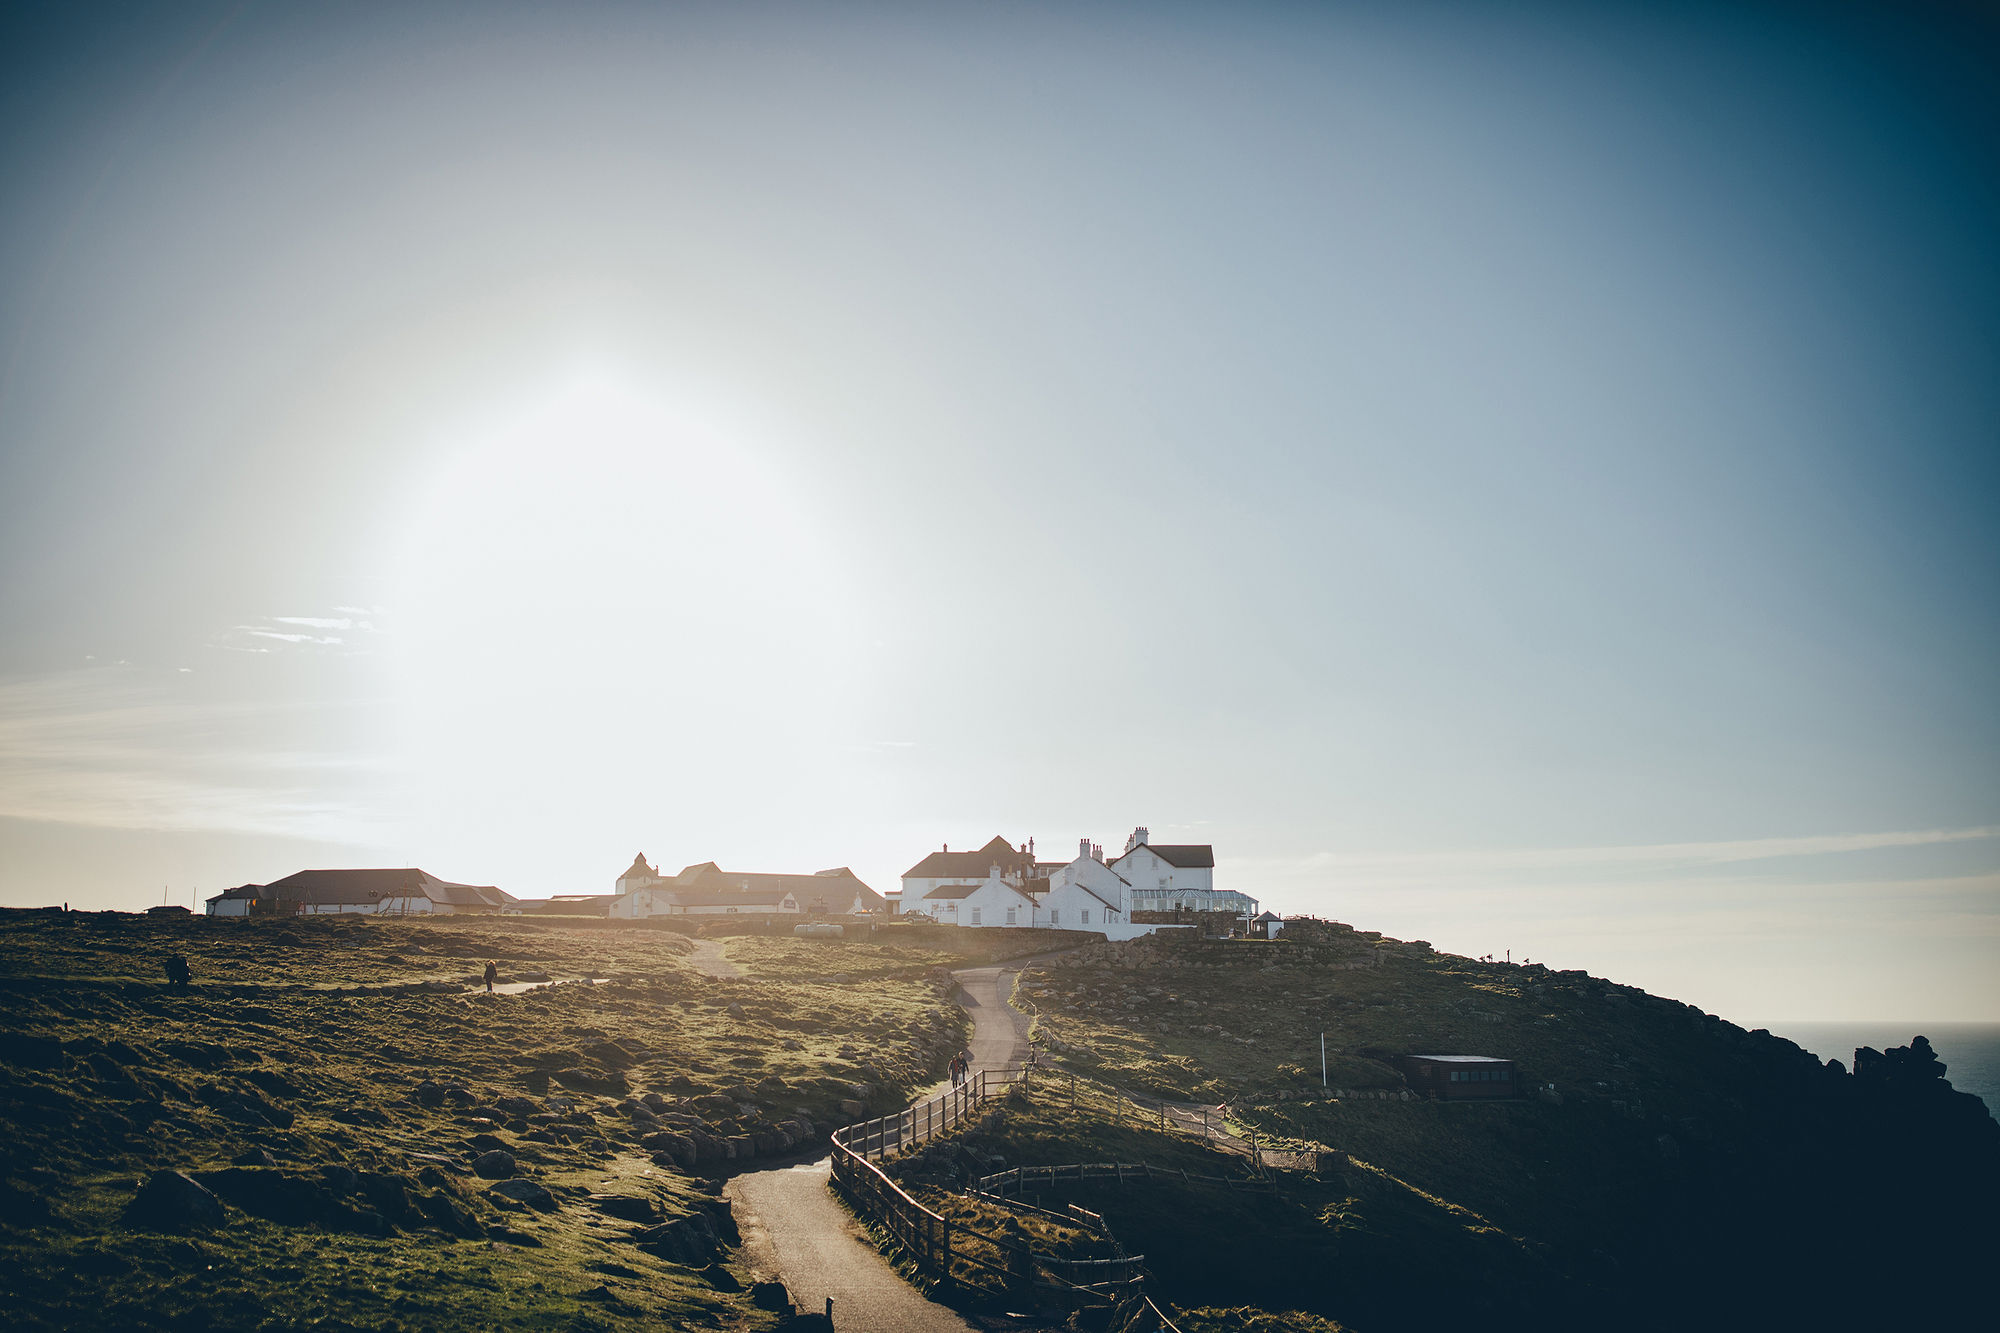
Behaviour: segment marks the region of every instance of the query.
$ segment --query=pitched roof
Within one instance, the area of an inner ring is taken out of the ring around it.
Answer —
[[[1032,873],[1036,863],[1032,855],[1015,847],[1004,838],[997,835],[980,849],[957,853],[942,851],[931,853],[904,873],[904,878],[954,878],[977,877],[983,880],[996,863],[1006,872],[1026,871]]]
[[[845,867],[808,874],[782,874],[724,871],[711,861],[686,868],[665,886],[671,896],[684,903],[696,901],[682,896],[685,892],[741,894],[748,893],[763,901],[779,902],[787,892],[796,896],[801,906],[809,907],[817,900],[825,899],[828,910],[842,910],[858,895],[868,907],[882,907],[887,901]],[[704,904],[728,900],[704,898],[699,900]]]
[[[1183,845],[1142,843],[1112,861],[1114,865],[1131,857],[1142,850],[1150,850],[1170,865],[1179,868],[1211,868],[1215,865],[1212,845]]]
[[[707,887],[678,887],[668,891],[669,900],[685,906],[708,906],[730,904],[745,906],[776,906],[789,897],[797,901],[798,896],[793,890],[777,887],[764,886],[746,890],[718,884]],[[781,878],[775,876],[757,877],[770,879]]]
[[[300,871],[262,887],[276,900],[317,905],[372,904],[387,898],[423,897],[445,905],[498,908],[514,901],[512,896],[493,886],[473,886],[444,881],[416,867],[391,869],[328,869]]]
[[[991,883],[990,879],[977,884],[960,884],[941,886],[927,893],[920,901],[946,900],[962,900],[988,887]],[[1008,892],[1033,905],[1033,899],[1014,886],[1003,882],[1002,887]]]
[[[630,877],[636,874],[649,875],[656,875],[657,871],[646,860],[643,853],[636,855],[633,864],[620,874],[620,879]]]

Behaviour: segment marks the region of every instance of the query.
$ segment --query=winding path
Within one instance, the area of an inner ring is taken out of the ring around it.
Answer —
[[[739,1174],[724,1187],[743,1237],[743,1255],[758,1279],[781,1278],[801,1312],[817,1312],[832,1298],[835,1329],[889,1333],[962,1333],[973,1328],[963,1317],[917,1293],[887,1261],[829,1189],[830,1161],[824,1152],[812,1162]],[[975,1069],[1000,1068],[1026,1058],[1028,1018],[1008,1003],[1023,960],[997,966],[965,969],[954,973],[961,986],[961,1002],[975,1021],[970,1043]]]

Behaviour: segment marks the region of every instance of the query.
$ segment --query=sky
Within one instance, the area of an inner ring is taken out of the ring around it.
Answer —
[[[1220,888],[1459,952],[1585,968],[1737,1019],[2000,1020],[2000,97],[1992,16],[1947,4],[206,4],[0,7],[0,904],[136,909],[326,865],[408,865],[526,895],[606,891],[631,859],[778,872],[849,866],[879,889],[934,847],[1009,840],[1212,843]]]

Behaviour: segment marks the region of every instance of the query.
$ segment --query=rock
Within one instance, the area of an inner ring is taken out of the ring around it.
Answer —
[[[644,1223],[653,1223],[659,1220],[658,1209],[653,1200],[647,1197],[621,1194],[592,1194],[589,1200],[598,1211],[621,1220]]]
[[[359,1191],[372,1208],[390,1219],[399,1220],[408,1216],[410,1210],[404,1177],[390,1173],[367,1172],[358,1174]]]
[[[785,1314],[793,1314],[793,1304],[788,1291],[782,1282],[759,1282],[751,1284],[750,1299],[753,1306],[763,1310]]]
[[[550,1075],[556,1083],[575,1091],[604,1095],[621,1095],[629,1091],[629,1082],[621,1070],[594,1071],[576,1067],[554,1070]]]
[[[510,1146],[506,1141],[491,1133],[480,1133],[473,1136],[468,1141],[470,1146],[483,1152],[506,1151]]]
[[[510,1095],[495,1099],[495,1108],[511,1116],[522,1118],[539,1113],[541,1108],[537,1102],[527,1097]]]
[[[838,1104],[838,1109],[842,1115],[852,1119],[859,1119],[864,1115],[866,1110],[865,1106],[861,1101],[849,1098],[841,1100]]]
[[[216,1194],[189,1176],[176,1171],[154,1171],[124,1211],[125,1225],[148,1230],[181,1231],[219,1227],[225,1223],[225,1209]]]
[[[544,1212],[555,1212],[559,1206],[557,1199],[545,1186],[530,1180],[515,1178],[500,1181],[488,1188],[487,1193]]]
[[[305,1225],[319,1220],[334,1207],[332,1197],[319,1179],[273,1169],[232,1167],[221,1171],[201,1173],[201,1182],[227,1202],[255,1216],[286,1225]]]
[[[424,1107],[433,1108],[441,1106],[445,1099],[445,1088],[434,1082],[426,1080],[417,1085],[410,1094],[411,1100]]]
[[[478,1155],[472,1162],[473,1169],[480,1177],[488,1179],[505,1179],[515,1175],[517,1168],[516,1159],[509,1153],[503,1150],[491,1150]]]
[[[278,1165],[276,1160],[266,1149],[259,1147],[252,1147],[237,1155],[231,1159],[233,1165],[246,1166],[274,1167]]]
[[[417,1206],[426,1218],[444,1230],[468,1238],[477,1238],[484,1234],[483,1228],[477,1220],[446,1193],[439,1192],[418,1196]]]
[[[348,1195],[356,1192],[359,1185],[357,1173],[347,1166],[337,1163],[331,1163],[320,1167],[320,1174],[328,1189],[337,1195]]]
[[[738,1019],[742,1019],[746,1017],[745,1011],[739,1003],[733,1002],[727,1006],[727,1011],[730,1016]]]
[[[732,1160],[747,1160],[757,1156],[757,1145],[754,1137],[747,1134],[726,1136],[724,1141],[731,1150]]]

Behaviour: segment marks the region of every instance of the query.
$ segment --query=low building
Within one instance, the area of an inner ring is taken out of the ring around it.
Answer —
[[[887,901],[845,867],[804,874],[783,874],[725,871],[712,861],[687,867],[676,876],[640,883],[631,870],[618,883],[637,882],[637,887],[619,893],[609,905],[608,916],[633,920],[665,915],[842,915],[883,912]],[[634,872],[643,864],[643,856],[635,863]]]
[[[341,914],[402,915],[489,914],[515,910],[518,899],[494,886],[467,885],[443,880],[417,868],[392,869],[330,869],[301,871],[266,885],[244,885],[206,899],[207,914],[220,917],[241,916]]]
[[[971,885],[955,884],[933,889],[923,902],[923,909],[940,923],[974,927],[1030,927],[1036,925],[1037,900],[1006,881],[1000,869],[996,866],[983,882]]]
[[[913,910],[938,889],[981,886],[991,871],[997,865],[1005,882],[1016,888],[1028,892],[1033,881],[1048,874],[1036,861],[1033,840],[1016,847],[998,834],[981,847],[954,853],[944,843],[939,852],[930,853],[901,875],[902,905]]]
[[[1517,1095],[1514,1061],[1508,1059],[1475,1055],[1407,1055],[1398,1058],[1397,1063],[1412,1089],[1441,1100],[1460,1100],[1506,1098]]]
[[[1251,919],[1249,934],[1256,938],[1275,939],[1279,937],[1285,925],[1283,918],[1267,909]]]

